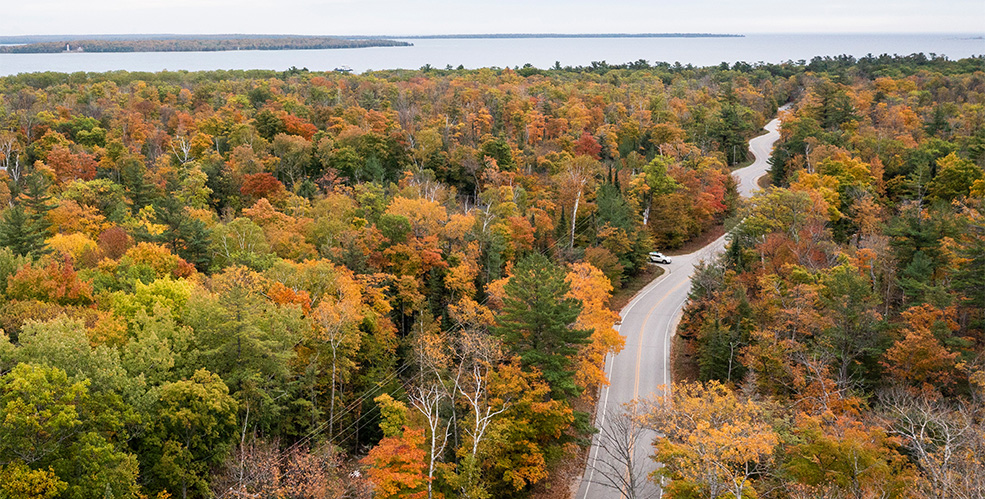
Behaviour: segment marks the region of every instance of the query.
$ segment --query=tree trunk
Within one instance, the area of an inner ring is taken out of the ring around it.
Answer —
[[[645,201],[645,207],[643,213],[643,227],[647,227],[649,217],[651,209],[652,201],[651,197],[647,196],[647,198]]]
[[[329,426],[329,442],[332,442],[333,438],[335,417],[334,419],[334,412],[336,389],[337,356],[336,349],[333,344],[332,351],[332,371],[330,411]]]
[[[579,189],[576,199],[573,210],[571,228],[569,248],[573,248],[573,245],[575,233],[575,229],[577,218],[577,212],[581,194],[581,192]]]

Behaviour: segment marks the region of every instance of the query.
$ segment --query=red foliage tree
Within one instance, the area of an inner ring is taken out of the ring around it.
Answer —
[[[48,154],[46,160],[46,164],[54,171],[59,183],[69,182],[76,179],[91,180],[95,178],[97,163],[92,155],[84,152],[77,153],[73,153],[67,148],[60,145],[55,145]]]
[[[269,172],[261,172],[261,173],[245,175],[240,191],[242,195],[253,200],[257,200],[263,198],[272,199],[276,199],[280,197],[285,193],[285,186]]]
[[[296,116],[288,114],[283,117],[285,128],[288,134],[297,135],[301,136],[310,141],[314,135],[318,130],[316,126],[303,120]]]
[[[602,147],[594,137],[586,131],[581,136],[575,143],[574,151],[576,155],[583,155],[588,156],[596,160],[600,160],[600,154]]]
[[[133,241],[124,229],[117,227],[112,227],[99,234],[98,239],[98,245],[100,250],[105,257],[116,260],[122,257],[132,245]]]

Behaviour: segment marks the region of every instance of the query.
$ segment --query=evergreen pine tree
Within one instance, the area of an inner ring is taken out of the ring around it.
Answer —
[[[600,227],[608,224],[614,227],[623,229],[628,233],[633,231],[633,213],[622,193],[614,183],[605,183],[596,191],[596,199],[598,219],[598,223]]]
[[[958,250],[958,254],[963,260],[956,270],[951,286],[958,294],[960,304],[968,310],[974,311],[977,307],[978,313],[972,313],[970,319],[970,328],[985,329],[985,284],[985,236],[985,226],[977,224],[971,224],[967,229],[967,236]]]
[[[35,229],[43,232],[47,235],[50,229],[50,224],[46,217],[48,212],[53,208],[49,203],[51,196],[48,192],[48,185],[41,173],[33,172],[25,178],[25,189],[22,197],[22,201],[28,211],[30,218]]]
[[[485,248],[484,260],[486,273],[488,281],[499,279],[502,275],[504,260],[504,253],[507,248],[505,238],[501,232],[494,230],[491,234]]]
[[[572,359],[579,351],[579,346],[589,342],[590,330],[577,329],[572,326],[583,308],[579,300],[564,297],[570,289],[570,284],[566,282],[564,269],[548,260],[545,256],[535,253],[519,261],[516,265],[515,272],[505,287],[504,307],[493,330],[494,334],[502,338],[508,352],[520,358],[524,368],[538,368],[550,387],[553,398],[563,400],[576,396],[581,392],[573,380],[575,372],[571,369]]]
[[[563,239],[565,237],[567,228],[570,225],[566,218],[565,208],[562,204],[560,213],[557,221],[555,224],[555,238],[559,240]]]
[[[851,101],[844,87],[828,80],[823,80],[818,85],[815,90],[819,103],[816,113],[822,127],[829,130],[836,129],[845,123],[854,119],[858,119]]]
[[[7,247],[15,254],[22,256],[32,255],[36,253],[38,249],[44,247],[44,239],[41,234],[30,230],[30,219],[22,204],[16,204],[5,211],[0,219],[0,245]]]
[[[17,201],[0,218],[0,245],[7,246],[17,255],[37,257],[48,252],[45,241],[50,235],[50,223],[47,218],[47,213],[53,208],[48,203],[50,196],[47,191],[47,185],[43,177],[38,173],[32,173],[25,178],[25,189],[22,195],[16,197]]]
[[[743,110],[733,89],[729,86],[724,87],[721,107],[715,127],[715,136],[719,143],[720,150],[724,153],[727,165],[733,166],[746,160],[747,153],[746,136],[750,128],[748,123],[743,117]]]
[[[130,202],[131,210],[133,214],[137,214],[143,207],[148,205],[151,201],[152,195],[152,186],[146,181],[145,174],[147,169],[143,162],[135,158],[127,158],[122,163],[120,170],[120,183],[125,189],[126,195]]]
[[[156,222],[167,227],[161,234],[150,239],[168,246],[178,255],[195,266],[200,271],[206,271],[211,263],[211,257],[209,249],[211,242],[211,233],[201,220],[188,216],[184,207],[174,196],[163,196],[155,206]]]

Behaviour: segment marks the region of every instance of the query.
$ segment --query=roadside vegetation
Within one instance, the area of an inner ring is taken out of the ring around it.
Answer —
[[[950,497],[981,497],[985,486],[985,224],[982,213],[985,190],[985,77],[980,60],[973,70],[909,71],[906,65],[867,72],[868,65],[833,62],[822,72],[803,79],[805,90],[782,117],[781,137],[773,153],[771,186],[737,211],[744,222],[731,232],[729,246],[721,258],[698,269],[680,330],[680,348],[690,356],[676,372],[691,374],[691,379],[678,379],[672,399],[658,401],[650,413],[650,423],[667,434],[654,448],[671,497]],[[708,422],[710,427],[681,432],[682,417]]]

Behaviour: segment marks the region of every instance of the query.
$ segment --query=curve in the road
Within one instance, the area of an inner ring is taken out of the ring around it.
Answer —
[[[670,344],[690,289],[690,280],[695,264],[711,258],[725,249],[725,235],[694,252],[674,257],[672,263],[666,266],[666,272],[642,289],[620,313],[622,321],[618,329],[626,338],[625,348],[617,355],[608,357],[605,366],[610,385],[601,390],[596,416],[596,424],[605,434],[607,421],[626,404],[653,395],[658,395],[671,383],[670,368]],[[757,181],[769,170],[768,161],[773,145],[779,137],[780,119],[774,119],[764,127],[767,133],[749,140],[749,148],[756,159],[751,165],[733,172],[741,197],[751,197],[758,189]],[[606,459],[606,453],[600,454],[599,437],[595,436],[589,459],[575,499],[619,499],[627,496],[620,491],[604,485],[603,469],[611,473],[616,463],[599,462]],[[637,472],[648,474],[657,466],[649,457],[650,443],[655,435],[644,432],[634,450],[634,462],[642,466]],[[660,497],[659,488],[650,481],[646,481],[635,497]]]

